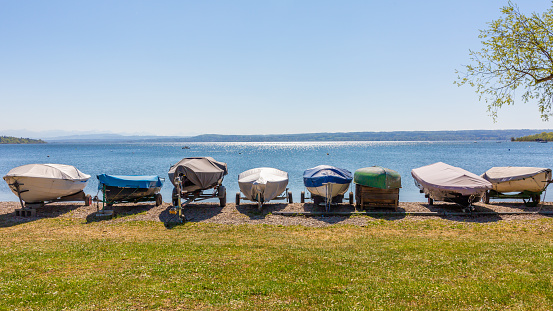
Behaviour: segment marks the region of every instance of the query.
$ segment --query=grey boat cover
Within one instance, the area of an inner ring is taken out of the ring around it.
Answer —
[[[542,173],[547,172],[551,173],[551,169],[547,168],[527,167],[494,167],[483,173],[482,177],[487,180],[494,184],[498,183],[511,181],[524,179]]]
[[[434,191],[440,191],[455,192],[464,195],[481,195],[483,192],[492,188],[492,183],[477,175],[460,168],[449,165],[442,162],[438,162],[433,164],[414,169],[411,172],[414,179],[424,188]]]
[[[83,181],[87,181],[91,176],[83,173],[73,166],[69,165],[57,164],[29,164],[14,168],[7,173],[4,177],[5,180],[10,177],[29,177],[42,178],[59,179],[68,180]]]
[[[174,178],[177,176],[182,175],[196,186],[194,190],[200,189],[202,190],[207,189],[219,183],[228,172],[226,163],[217,161],[210,157],[192,157],[188,158],[185,158],[180,161],[171,167],[168,173],[170,181],[176,186]]]
[[[251,201],[263,202],[267,202],[277,197],[285,191],[289,180],[288,173],[274,168],[262,167],[248,170],[238,175],[238,179],[239,187],[242,193]]]

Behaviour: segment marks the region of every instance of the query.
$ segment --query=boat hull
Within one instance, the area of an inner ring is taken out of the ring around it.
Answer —
[[[374,166],[372,167],[362,168],[355,171],[353,179],[354,183],[362,186],[375,188],[382,189],[394,189],[401,188],[401,177],[398,172],[393,170],[378,166]]]
[[[88,180],[71,180],[51,178],[30,177],[16,176],[6,176],[4,178],[7,183],[14,194],[18,196],[18,191],[14,184],[16,182],[19,184],[20,198],[27,203],[37,203],[55,200],[60,198],[78,193],[84,189]]]
[[[518,192],[522,192],[524,191],[540,193],[548,186],[548,182],[551,178],[551,171],[546,171],[532,176],[514,180],[510,180],[501,182],[497,182],[491,181],[493,188],[491,189],[501,193]]]
[[[321,165],[305,170],[303,176],[304,184],[307,190],[311,193],[312,197],[323,197],[327,203],[331,203],[332,199],[343,195],[348,189],[353,177],[350,171],[344,169],[326,165]]]
[[[120,187],[106,186],[105,193],[105,199],[109,204],[109,202],[130,201],[144,201],[145,198],[150,198],[154,201],[154,196],[160,192],[161,187],[146,188],[132,188]]]
[[[453,202],[463,206],[469,206],[472,202],[476,202],[480,200],[487,190],[483,189],[475,190],[472,194],[468,195],[463,194],[458,192],[444,189],[437,187],[423,187],[415,180],[416,186],[429,198],[433,200],[438,201]]]
[[[492,183],[494,191],[505,193],[503,192],[520,192],[524,191],[537,192],[541,192],[547,187],[548,173],[544,172],[534,176],[520,180],[509,181],[505,182],[497,183]]]
[[[226,163],[217,161],[210,157],[194,157],[183,159],[171,167],[168,173],[169,179],[177,188],[176,177],[180,177],[180,185],[178,185],[183,193],[196,192],[200,190],[205,190],[220,186],[224,177],[228,172],[227,165]]]
[[[328,183],[318,187],[305,187],[310,192],[312,196],[319,196],[324,198],[329,201],[335,197],[344,195],[348,189],[350,184]]]
[[[483,178],[463,169],[440,162],[418,168],[411,171],[415,184],[429,199],[433,200],[454,202],[464,206],[467,206],[481,198],[488,190],[492,188],[492,184]]]
[[[245,195],[247,199],[256,202],[264,203],[274,199],[280,195],[285,191],[288,184],[288,173],[274,168],[256,168],[244,172],[239,175],[238,180],[240,191]]]
[[[276,198],[283,193],[286,189],[287,182],[285,185],[268,182],[263,184],[239,183],[239,187],[241,192],[250,200],[256,202],[266,203]]]

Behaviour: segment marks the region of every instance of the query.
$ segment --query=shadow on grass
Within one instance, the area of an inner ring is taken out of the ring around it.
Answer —
[[[366,216],[375,219],[380,219],[392,221],[396,220],[400,220],[405,218],[408,211],[401,207],[394,208],[390,207],[380,207],[374,206],[376,207],[370,207],[363,210],[358,211],[362,211],[374,213],[383,213],[379,215],[379,214],[368,215]],[[391,213],[401,213],[403,214],[392,215],[388,214]]]
[[[20,224],[27,223],[38,220],[46,218],[56,218],[69,213],[79,208],[83,204],[68,204],[50,203],[43,206],[37,207],[35,208],[36,212],[36,216],[28,216],[24,217],[15,215],[15,211],[5,214],[0,214],[0,228],[5,228],[15,226]],[[20,209],[22,207],[18,205],[16,209]]]
[[[219,204],[201,203],[191,203],[182,208],[183,222],[179,222],[179,216],[170,213],[170,211],[173,206],[169,206],[159,214],[159,220],[164,223],[167,228],[169,224],[173,224],[177,225],[186,222],[200,222],[212,218],[221,213],[223,207],[220,207]],[[172,229],[175,225],[170,225]]]
[[[395,209],[387,207],[378,207],[376,206],[368,208],[364,210],[358,209],[353,205],[348,203],[332,204],[329,210],[330,213],[338,212],[336,213],[348,213],[361,212],[365,211],[378,214],[369,215],[367,216],[375,219],[398,220],[406,217],[404,215],[389,215],[388,212],[407,212],[402,208]],[[331,224],[336,224],[341,222],[348,218],[357,216],[356,214],[348,215],[336,215],[328,214],[330,215],[314,216],[315,219]],[[304,203],[304,211],[309,212],[322,213],[326,212],[326,207],[323,205],[316,205],[313,203]]]
[[[473,204],[474,209],[473,213],[469,211],[465,212],[463,206],[454,203],[444,202],[434,202],[434,205],[424,204],[431,212],[441,213],[438,217],[449,220],[464,222],[484,223],[495,222],[502,220],[502,216],[492,209],[491,209],[484,204],[477,203]]]
[[[113,217],[103,217],[97,216],[97,210],[86,216],[86,222],[89,223],[113,219],[128,217],[137,215],[142,213],[146,213],[154,207],[155,207],[155,203],[137,203],[121,205],[114,205],[110,207],[105,207],[106,210],[113,210]]]
[[[268,215],[274,212],[281,211],[287,207],[287,203],[268,203],[264,204],[261,210],[258,209],[257,203],[254,202],[250,203],[242,203],[236,207],[237,211],[242,214],[247,216],[251,219],[264,219]]]

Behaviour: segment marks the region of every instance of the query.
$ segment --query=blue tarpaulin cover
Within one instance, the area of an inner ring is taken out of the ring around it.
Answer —
[[[151,188],[162,187],[164,179],[160,178],[159,176],[153,175],[112,175],[102,174],[97,176],[99,183],[98,189],[102,189],[103,185],[115,187],[128,188]]]
[[[337,168],[332,166],[326,165],[320,165],[313,168],[305,170],[304,175],[303,174],[304,184],[307,187],[319,187],[326,183],[349,184],[352,180],[352,173],[345,169]]]

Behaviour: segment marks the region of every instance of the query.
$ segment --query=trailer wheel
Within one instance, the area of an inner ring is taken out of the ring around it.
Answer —
[[[534,207],[538,206],[538,205],[540,201],[540,195],[531,195],[531,197],[527,200],[522,199],[525,205],[525,206],[530,207]]]
[[[159,193],[158,192],[155,196],[155,206],[159,206],[162,205],[163,201],[162,200],[162,195]]]
[[[323,198],[319,196],[315,196],[314,198],[313,196],[313,204],[316,206],[318,206],[321,202]]]
[[[301,203],[305,203],[305,192],[303,191],[301,191],[300,196],[300,201]]]
[[[290,204],[294,203],[293,202],[292,192],[290,191],[288,191],[288,203]]]
[[[220,207],[225,207],[226,205],[226,188],[222,186],[219,189],[219,195]],[[221,193],[222,191],[222,195]]]
[[[490,200],[490,195],[488,191],[487,191],[483,194],[482,198],[482,202],[486,204],[489,204]]]
[[[237,192],[236,194],[236,198],[235,200],[236,206],[240,205],[240,192]]]
[[[432,198],[428,197],[428,204],[432,206],[434,202],[434,200]]]
[[[349,201],[350,205],[354,205],[354,196],[353,192],[349,192]]]
[[[92,203],[92,199],[91,195],[86,195],[85,198],[85,206],[90,206]]]

